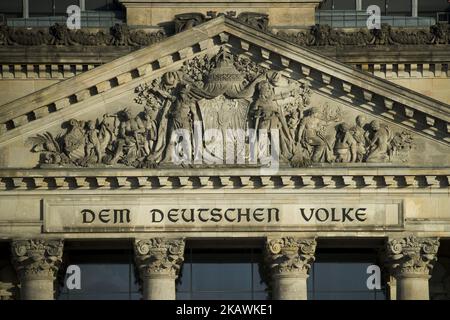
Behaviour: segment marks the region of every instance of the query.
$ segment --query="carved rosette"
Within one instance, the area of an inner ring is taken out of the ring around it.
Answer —
[[[148,277],[167,276],[176,278],[181,268],[184,258],[184,253],[185,243],[184,239],[175,239],[153,238],[152,239],[136,240],[134,246],[136,264],[139,270],[141,277]]]
[[[275,275],[298,274],[307,275],[315,258],[314,256],[317,243],[315,239],[302,239],[291,237],[283,237],[285,238],[273,239],[268,239],[266,247],[266,257],[269,269],[268,271],[274,276]]]
[[[439,246],[439,240],[436,238],[419,238],[411,235],[403,238],[390,240],[387,244],[387,259],[394,276],[411,275],[424,276],[428,276],[433,267],[434,264],[437,260],[437,253]]]
[[[59,268],[62,262],[63,248],[63,240],[28,239],[30,240],[14,240],[11,245],[12,255],[12,261],[18,275],[19,279],[35,280],[42,279],[55,280]]]

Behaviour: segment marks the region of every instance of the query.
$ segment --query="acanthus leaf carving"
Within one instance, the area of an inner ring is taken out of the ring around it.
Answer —
[[[421,275],[428,276],[433,267],[433,266],[437,259],[437,253],[439,246],[439,240],[436,238],[421,238],[411,235],[403,238],[393,239],[388,242],[386,248],[387,256],[387,260],[394,274],[399,276],[411,274],[414,275]]]
[[[160,275],[165,276],[177,277],[184,260],[184,253],[185,243],[184,239],[150,238],[152,239],[142,239],[136,240],[134,245],[136,265],[140,272],[141,277],[156,276]]]
[[[63,240],[28,239],[30,240],[14,240],[11,245],[13,266],[14,265],[20,278],[43,279],[56,279],[57,272],[62,262],[63,248]]]
[[[270,274],[275,275],[282,275],[299,273],[305,275],[307,275],[315,259],[314,255],[317,244],[315,239],[304,239],[292,237],[282,237],[284,238],[272,239],[268,239],[266,246],[266,258]]]

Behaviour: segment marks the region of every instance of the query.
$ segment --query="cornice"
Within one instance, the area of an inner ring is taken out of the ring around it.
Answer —
[[[178,189],[235,189],[312,190],[335,190],[341,192],[345,190],[391,190],[425,192],[432,190],[440,190],[447,194],[450,186],[450,168],[433,169],[429,168],[327,168],[292,169],[281,169],[276,173],[268,174],[258,169],[231,168],[213,169],[109,169],[0,169],[0,191],[8,192],[12,191],[77,190],[128,190],[149,189],[153,190]]]

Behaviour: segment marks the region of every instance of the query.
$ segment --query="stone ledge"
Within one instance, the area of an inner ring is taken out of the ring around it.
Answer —
[[[141,170],[125,172],[114,172],[98,174],[60,172],[59,174],[51,172],[43,172],[39,174],[37,169],[26,174],[12,174],[13,172],[3,171],[0,177],[0,191],[43,190],[93,190],[100,189],[105,190],[150,189],[154,190],[165,189],[294,189],[303,190],[318,189],[322,190],[335,189],[339,190],[356,189],[396,189],[420,191],[435,189],[448,190],[450,183],[450,174],[438,174],[426,171],[416,174],[404,174],[398,173],[382,174],[378,173],[372,174],[368,169],[366,174],[318,174],[314,172],[301,174],[289,174],[283,173],[271,175],[261,175],[250,172],[231,175],[226,173],[208,174],[207,172],[200,175],[195,173],[173,174],[159,174],[155,172],[146,172]]]

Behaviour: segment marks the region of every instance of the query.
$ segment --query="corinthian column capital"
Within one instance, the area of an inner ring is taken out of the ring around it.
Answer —
[[[412,235],[401,238],[388,241],[386,250],[388,263],[394,276],[428,276],[433,267],[433,266],[437,259],[437,254],[439,246],[439,240],[436,238],[419,238]]]
[[[154,238],[150,239],[139,239],[135,240],[134,247],[136,264],[142,277],[156,277],[160,276],[177,277],[184,259],[184,253],[185,243],[184,239],[175,239]]]
[[[19,279],[34,280],[54,280],[60,265],[61,265],[63,252],[63,240],[29,239],[25,240],[13,240],[11,244],[12,261],[18,275]]]
[[[284,238],[268,239],[266,246],[266,256],[268,263],[269,270],[272,275],[277,275],[299,274],[307,275],[315,258],[314,256],[317,243],[315,239],[303,239],[291,237],[282,237]]]

